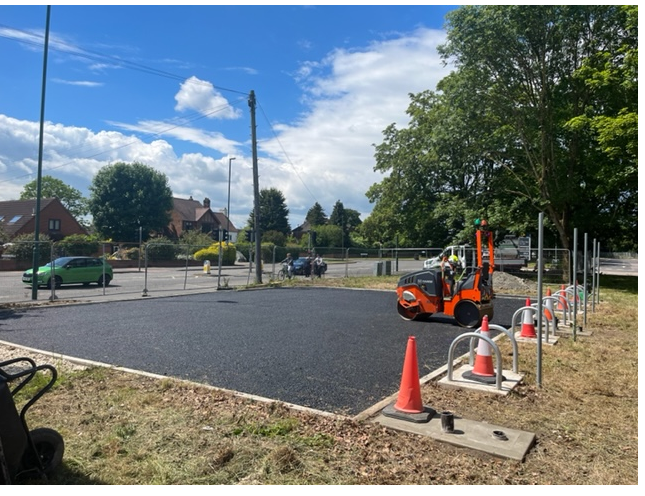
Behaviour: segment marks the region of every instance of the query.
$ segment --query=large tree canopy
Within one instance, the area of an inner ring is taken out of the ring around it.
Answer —
[[[289,211],[287,207],[285,198],[281,191],[275,188],[260,190],[259,206],[260,204],[259,221],[261,232],[276,231],[288,235],[291,229],[288,219]],[[248,223],[248,227],[254,228],[254,208],[250,213]]]
[[[61,180],[45,174],[41,179],[41,198],[58,198],[70,213],[73,216],[80,222],[84,216],[88,215],[89,211],[87,199],[83,197],[80,191],[68,185]],[[20,199],[33,199],[37,198],[37,180],[33,180],[25,185],[20,195]]]
[[[172,192],[169,187],[167,177],[149,166],[139,163],[129,164],[120,162],[102,168],[96,175],[90,187],[91,194],[89,205],[95,228],[103,237],[110,237],[116,241],[124,241],[135,240],[140,225],[145,236],[152,232],[161,232],[170,223],[170,213],[173,207]]]
[[[548,230],[559,244],[571,249],[574,227],[614,249],[635,249],[637,243],[637,6],[598,6],[465,6],[447,14],[447,42],[439,49],[445,60],[457,69],[438,84],[436,92],[426,91],[411,97],[409,128],[399,130],[393,125],[384,130],[384,142],[376,147],[376,170],[390,174],[366,193],[375,206],[368,225],[378,231],[377,237],[391,239],[399,233],[402,243],[438,246],[470,237],[474,218],[484,216],[502,231],[531,234],[538,212],[545,212]]]

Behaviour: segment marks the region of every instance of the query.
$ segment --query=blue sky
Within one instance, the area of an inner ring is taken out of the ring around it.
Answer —
[[[337,199],[366,218],[372,208],[364,193],[382,177],[374,171],[374,146],[382,142],[382,131],[392,123],[405,128],[410,94],[433,88],[451,70],[440,61],[435,47],[445,41],[444,15],[456,6],[423,5],[313,6],[120,6],[52,6],[47,72],[42,174],[57,177],[88,196],[92,178],[101,167],[119,161],[144,163],[167,175],[174,196],[202,200],[208,196],[215,211],[226,208],[229,158],[233,157],[231,179],[231,219],[236,226],[243,228],[253,207],[253,190],[249,92],[254,91],[257,100],[256,121],[260,189],[275,187],[284,193],[292,229],[301,224],[309,208],[317,201],[329,216]],[[37,178],[46,6],[2,6],[0,13],[0,200],[17,200],[25,184]]]

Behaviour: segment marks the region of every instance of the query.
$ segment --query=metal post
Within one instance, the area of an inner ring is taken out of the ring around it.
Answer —
[[[395,271],[398,272],[399,270],[399,260],[398,241],[398,234],[396,234],[395,237]]]
[[[235,157],[229,157],[229,163],[228,186],[227,209],[226,215],[227,217],[227,244],[230,243],[230,196],[231,174],[231,164],[232,160],[235,160]]]
[[[348,275],[348,270],[349,256],[349,252],[350,248],[347,248],[347,253],[345,267],[345,276],[347,279]]]
[[[596,240],[594,237],[592,244],[592,297],[591,308],[593,313],[595,310],[596,284],[596,260],[597,256],[596,249]]]
[[[54,252],[54,244],[52,241],[51,246],[50,252],[51,274],[51,278],[53,279],[54,283],[54,284],[51,284],[51,292],[50,301],[54,301],[57,297],[55,293],[55,273]],[[32,272],[32,286],[34,281],[33,270]]]
[[[536,380],[538,388],[542,386],[542,365],[541,361],[542,351],[542,286],[543,283],[542,276],[544,266],[543,255],[543,222],[544,214],[540,211],[538,222],[538,267],[537,274],[538,278],[537,283],[537,348],[537,361]]]
[[[185,262],[185,270],[184,285],[183,289],[184,291],[186,290],[187,282],[188,264],[189,252],[190,244],[186,245]]]
[[[144,251],[145,255],[144,262],[144,288],[142,292],[142,297],[146,297],[148,296],[147,283],[147,279],[148,257],[148,250],[149,244],[147,244]]]
[[[40,214],[42,179],[42,165],[44,125],[45,98],[48,50],[50,25],[50,18],[51,6],[48,4],[46,12],[46,24],[44,46],[44,55],[42,80],[41,103],[39,141],[37,183],[35,214],[34,237],[34,244],[32,264],[32,300],[37,300],[38,284],[34,284],[34,275],[37,275],[39,264],[39,246]]]
[[[596,299],[597,297],[597,303],[600,304],[600,243],[598,240],[597,247],[597,294]]]
[[[573,308],[573,341],[576,342],[576,331],[577,305],[578,294],[577,281],[577,239],[578,233],[577,228],[574,228],[573,263],[573,287],[574,291]]]
[[[138,262],[138,272],[141,272],[141,255],[142,255],[141,251],[142,243],[142,226],[139,226],[139,243]]]
[[[218,260],[218,270],[217,287],[218,291],[221,288],[220,283],[221,274],[222,262],[222,252],[223,248],[222,241],[222,229],[220,225],[219,228],[219,235],[218,240],[219,238]]]
[[[583,278],[584,297],[583,302],[583,326],[587,327],[586,326],[587,322],[587,280],[588,248],[588,233],[584,233],[583,254],[584,267]]]
[[[103,295],[105,295],[106,286],[105,267],[106,260],[105,253],[105,245],[103,242],[102,247],[102,256],[103,260],[102,267],[102,271]]]

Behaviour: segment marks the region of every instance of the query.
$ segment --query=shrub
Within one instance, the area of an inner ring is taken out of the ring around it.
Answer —
[[[101,242],[96,235],[85,235],[76,234],[65,237],[58,243],[56,244],[57,250],[61,255],[68,256],[92,256],[98,253],[101,246]]]
[[[184,232],[179,239],[179,244],[186,245],[190,245],[191,256],[192,255],[201,249],[209,246],[213,243],[213,239],[209,234],[194,230],[190,230]],[[181,248],[181,252],[185,253],[187,247],[183,246]]]
[[[11,241],[12,244],[6,249],[5,254],[13,256],[20,261],[28,261],[33,260],[34,242],[34,235],[27,233],[14,237]],[[39,263],[41,266],[49,262],[51,259],[52,239],[46,234],[39,234]]]
[[[147,248],[148,259],[152,261],[158,261],[175,260],[179,249],[176,243],[165,237],[162,236],[152,239],[146,244]]]
[[[200,261],[210,260],[212,266],[219,264],[219,253],[220,245],[222,248],[222,265],[234,265],[236,257],[236,247],[232,244],[227,244],[225,245],[218,242],[208,247],[197,251],[194,255],[194,259]]]

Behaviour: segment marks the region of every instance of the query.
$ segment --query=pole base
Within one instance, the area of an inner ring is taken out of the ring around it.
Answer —
[[[427,423],[436,413],[436,411],[430,407],[424,406],[422,412],[416,413],[411,413],[403,412],[394,408],[394,402],[384,408],[381,413],[385,416],[395,418],[401,420],[417,423]]]

